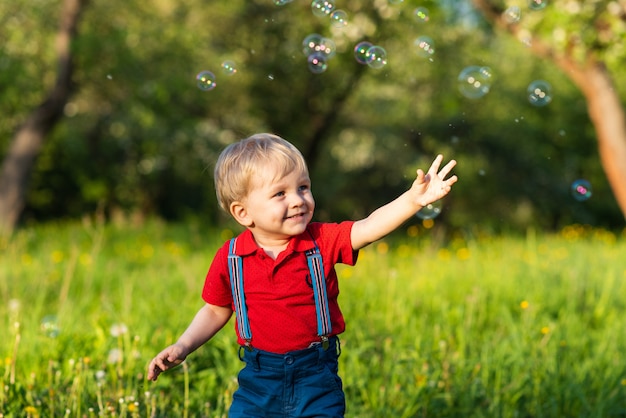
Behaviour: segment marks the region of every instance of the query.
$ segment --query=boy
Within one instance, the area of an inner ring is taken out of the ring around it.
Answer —
[[[209,340],[226,324],[234,311],[241,359],[246,363],[238,375],[239,387],[233,396],[229,417],[344,417],[345,399],[337,367],[340,349],[337,335],[344,331],[345,323],[337,301],[339,290],[334,264],[356,264],[358,250],[392,232],[423,207],[445,196],[457,180],[456,175],[446,178],[456,163],[453,159],[440,170],[443,156],[437,156],[427,173],[418,168],[416,178],[409,190],[361,220],[338,223],[311,223],[315,206],[307,166],[301,153],[290,143],[275,135],[257,134],[227,147],[218,158],[215,170],[215,185],[220,206],[246,229],[235,239],[224,244],[217,252],[208,272],[202,294],[205,303],[176,343],[164,349],[148,365],[148,379],[156,380],[160,373],[184,361],[187,356]]]

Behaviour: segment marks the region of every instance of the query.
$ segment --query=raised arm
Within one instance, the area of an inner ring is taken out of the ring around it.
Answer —
[[[394,230],[425,206],[440,199],[449,193],[453,184],[458,180],[456,175],[446,178],[457,162],[453,159],[440,169],[443,159],[443,155],[438,155],[426,174],[421,169],[417,169],[417,176],[410,189],[391,202],[377,209],[364,219],[354,222],[351,233],[351,240],[353,249],[357,250],[385,236]]]
[[[207,304],[206,303],[198,312],[186,330],[179,338],[177,342],[161,351],[149,364],[147,378],[150,380],[157,380],[159,374],[183,362],[187,356],[209,340],[227,323],[233,313],[231,307],[223,307]]]

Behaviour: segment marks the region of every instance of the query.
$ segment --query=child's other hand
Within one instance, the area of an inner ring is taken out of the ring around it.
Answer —
[[[450,192],[452,186],[458,179],[455,174],[446,180],[446,177],[456,164],[456,160],[450,160],[440,171],[439,168],[443,160],[443,155],[438,155],[433,162],[427,173],[420,169],[417,170],[417,177],[411,188],[416,194],[416,200],[419,205],[423,207],[442,198]]]
[[[161,351],[150,363],[148,367],[148,373],[147,377],[149,380],[156,381],[159,375],[163,372],[182,363],[185,359],[187,355],[186,350],[180,345],[174,344]]]

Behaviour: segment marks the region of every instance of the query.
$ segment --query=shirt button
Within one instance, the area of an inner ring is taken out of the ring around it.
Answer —
[[[294,363],[294,358],[291,356],[286,356],[285,359],[285,363],[288,365],[290,365]]]

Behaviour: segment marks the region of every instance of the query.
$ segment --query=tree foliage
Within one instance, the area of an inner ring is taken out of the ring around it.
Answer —
[[[437,152],[458,160],[459,183],[445,202],[440,224],[470,228],[476,224],[496,228],[537,226],[551,228],[574,222],[614,227],[624,223],[601,167],[584,97],[572,82],[560,76],[553,62],[537,58],[517,39],[497,35],[468,2],[445,1],[363,2],[336,1],[336,8],[347,11],[349,24],[344,28],[333,27],[329,18],[312,15],[310,2],[297,0],[280,7],[268,0],[203,2],[195,0],[137,2],[90,2],[84,13],[75,44],[77,91],[65,108],[65,117],[49,138],[32,175],[23,221],[82,215],[100,210],[109,215],[119,211],[159,215],[172,219],[199,215],[214,222],[221,216],[215,201],[212,183],[212,165],[224,145],[258,131],[272,131],[296,143],[310,163],[320,220],[362,216],[407,188],[417,167],[425,167]],[[0,54],[0,106],[4,116],[0,122],[0,157],[5,153],[13,133],[49,87],[55,75],[55,58],[49,47],[54,38],[58,4],[39,0],[37,8],[17,0],[0,5],[0,36],[8,41]],[[548,24],[566,19],[566,32],[596,37],[608,65],[616,69],[625,63],[624,43],[586,28],[616,2],[574,2],[585,12],[567,15],[550,9],[526,13],[535,24],[528,31],[550,32]],[[308,71],[302,40],[313,32],[334,39],[338,51],[321,75]],[[462,96],[457,89],[458,72],[470,65],[489,66],[493,73],[493,84],[487,96],[473,100]],[[389,64],[378,70],[356,63],[352,48],[362,40],[385,47]],[[554,100],[546,107],[532,107],[525,98],[527,85],[538,78],[552,83]],[[571,181],[583,177],[594,185],[594,196],[586,202],[576,202],[569,193]],[[210,92],[197,89],[195,75],[202,70],[214,71],[218,85]],[[415,53],[415,39],[424,34],[435,40],[435,54],[425,58]],[[427,7],[430,19],[421,23],[413,17],[416,7]],[[236,62],[237,72],[227,76],[220,68],[225,60]],[[624,76],[614,70],[615,86],[624,86]]]

